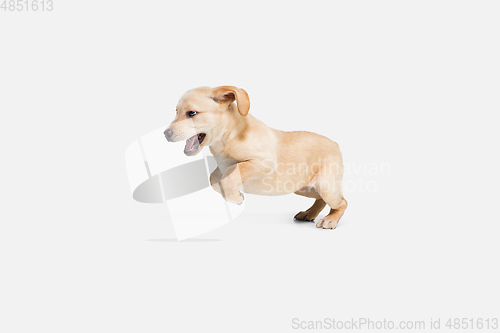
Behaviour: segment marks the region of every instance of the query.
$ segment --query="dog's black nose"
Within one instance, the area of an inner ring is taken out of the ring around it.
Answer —
[[[164,131],[164,134],[167,140],[170,141],[173,135],[173,130],[169,129],[168,129]]]

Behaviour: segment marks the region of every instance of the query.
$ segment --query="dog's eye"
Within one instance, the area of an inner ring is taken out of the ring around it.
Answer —
[[[189,111],[185,114],[189,117],[193,117],[199,112],[193,111]]]

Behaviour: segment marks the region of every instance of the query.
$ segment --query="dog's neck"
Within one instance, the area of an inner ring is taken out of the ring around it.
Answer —
[[[210,148],[213,155],[218,156],[227,156],[225,150],[228,144],[242,133],[244,133],[249,125],[249,122],[251,115],[248,115],[244,117],[240,115],[236,106],[233,102],[229,107],[228,114],[229,119],[225,123],[225,127],[221,129],[219,136],[211,143]]]

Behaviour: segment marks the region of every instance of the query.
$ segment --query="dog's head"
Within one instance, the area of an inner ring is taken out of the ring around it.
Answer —
[[[186,145],[184,151],[185,155],[192,156],[200,152],[204,146],[209,146],[220,138],[231,119],[245,116],[249,113],[250,104],[247,92],[243,89],[231,86],[221,86],[216,88],[202,87],[193,89],[186,92],[180,99],[176,108],[176,117],[164,132],[166,139],[171,142],[186,140]],[[233,104],[234,100],[237,104],[237,111]]]

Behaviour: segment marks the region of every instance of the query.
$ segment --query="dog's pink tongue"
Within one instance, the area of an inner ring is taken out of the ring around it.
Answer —
[[[191,150],[194,146],[196,142],[197,138],[197,135],[194,135],[194,136],[186,140],[185,152]]]

